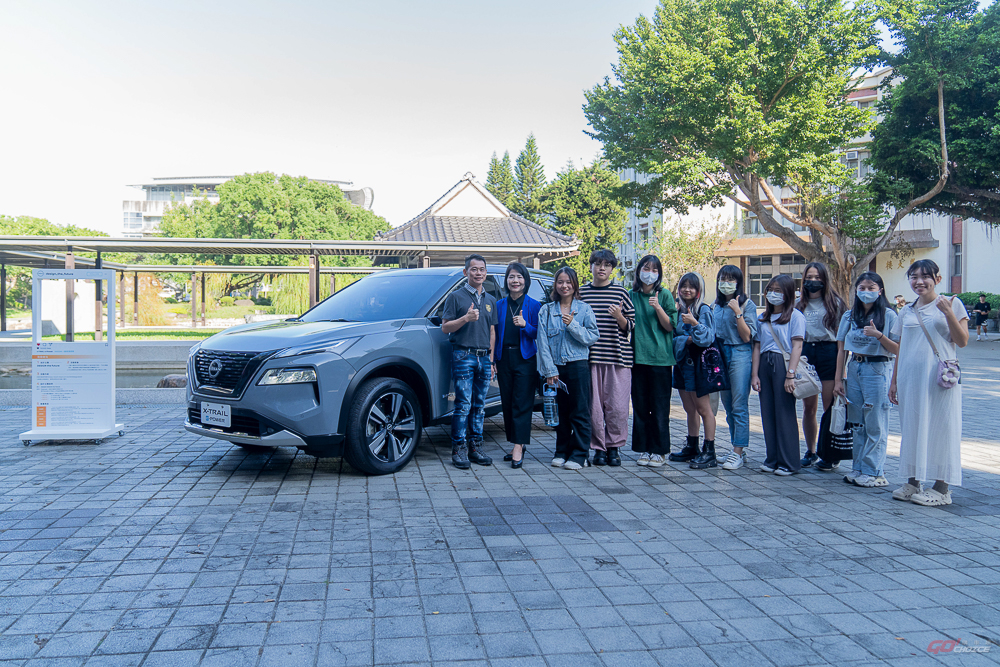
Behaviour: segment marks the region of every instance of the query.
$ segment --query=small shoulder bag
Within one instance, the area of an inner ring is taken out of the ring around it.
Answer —
[[[822,385],[815,367],[808,363],[808,359],[805,355],[801,355],[794,379],[794,387],[793,394],[796,399],[802,399],[817,395],[822,391]],[[769,320],[767,323],[774,341],[778,346],[785,360],[787,370],[791,355],[785,350],[780,338],[776,334],[772,324]]]
[[[961,371],[958,359],[943,359],[940,354],[933,340],[924,324],[922,315],[914,303],[911,307],[916,315],[920,326],[932,349],[934,354],[938,361],[937,384],[944,389],[950,389],[960,383],[961,377]]]

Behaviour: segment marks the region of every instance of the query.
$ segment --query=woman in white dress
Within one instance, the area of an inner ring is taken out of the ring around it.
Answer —
[[[930,506],[951,505],[950,485],[961,485],[961,467],[962,389],[960,383],[946,389],[938,384],[938,354],[942,360],[957,359],[957,347],[965,347],[969,341],[968,314],[960,299],[937,296],[934,288],[941,281],[938,264],[930,260],[917,260],[906,271],[910,285],[917,297],[916,301],[902,309],[891,333],[899,337],[900,343],[889,391],[889,399],[900,406],[901,440],[899,472],[908,478],[908,482],[892,493],[894,499]],[[920,480],[934,480],[933,488],[921,489]]]

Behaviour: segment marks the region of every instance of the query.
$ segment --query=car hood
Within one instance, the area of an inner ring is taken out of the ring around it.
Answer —
[[[399,329],[405,320],[392,320],[379,322],[316,322],[284,321],[255,323],[233,327],[210,337],[202,343],[201,349],[225,351],[258,352],[273,351],[297,346],[317,344],[381,332]]]

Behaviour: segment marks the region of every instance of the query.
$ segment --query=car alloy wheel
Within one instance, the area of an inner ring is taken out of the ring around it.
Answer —
[[[393,391],[382,394],[376,399],[368,413],[366,428],[367,446],[372,455],[379,460],[386,463],[392,463],[405,457],[414,444],[416,423],[413,405],[400,393]]]

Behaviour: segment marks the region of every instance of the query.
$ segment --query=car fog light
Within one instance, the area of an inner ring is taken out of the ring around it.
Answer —
[[[316,381],[316,373],[314,369],[271,369],[266,372],[257,384],[260,385],[275,385],[284,384],[307,383]]]

